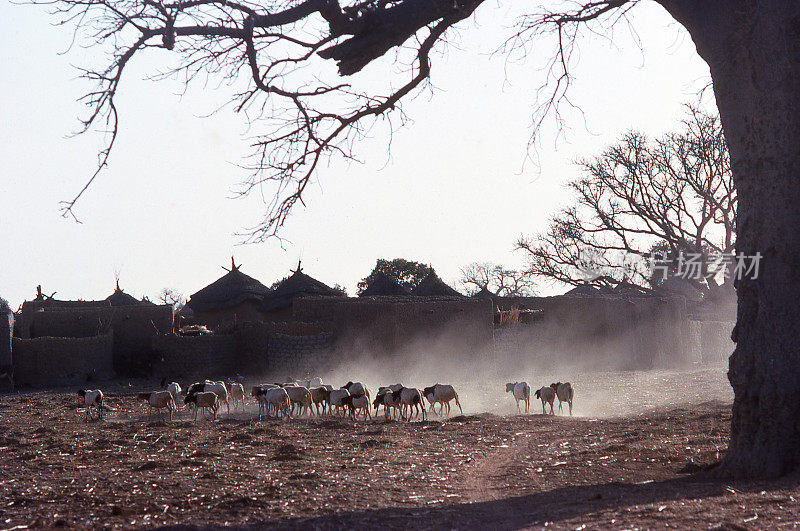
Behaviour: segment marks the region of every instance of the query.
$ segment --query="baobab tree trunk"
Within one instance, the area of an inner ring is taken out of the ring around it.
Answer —
[[[777,477],[800,469],[800,1],[708,1],[692,3],[666,0],[661,3],[689,30],[700,54],[710,65],[716,98],[731,156],[733,176],[738,192],[737,253],[763,256],[758,278],[737,280],[738,310],[734,339],[736,346],[729,363],[728,377],[735,393],[730,446],[717,472],[732,477]]]

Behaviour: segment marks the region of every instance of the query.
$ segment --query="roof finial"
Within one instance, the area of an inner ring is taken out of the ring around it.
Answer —
[[[116,283],[116,290],[117,292],[121,291],[120,288],[119,283],[119,279],[117,276]]]
[[[232,270],[237,269],[237,267],[234,260],[234,256],[231,256],[231,271],[234,271]]]
[[[299,258],[297,268],[293,273],[298,273],[302,271],[301,265],[301,261]]]

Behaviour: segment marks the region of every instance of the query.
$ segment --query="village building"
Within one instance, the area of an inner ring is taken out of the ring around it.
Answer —
[[[382,296],[395,296],[397,297],[410,296],[411,292],[400,284],[397,280],[380,271],[376,271],[374,278],[364,291],[359,294],[359,297]]]
[[[232,258],[230,271],[212,283],[190,296],[182,313],[191,315],[191,320],[196,323],[204,325],[211,329],[231,329],[244,322],[261,320],[259,307],[271,290],[257,280],[241,272],[240,267],[236,265]]]
[[[293,302],[297,299],[308,297],[337,297],[342,298],[346,297],[343,293],[302,272],[300,262],[297,269],[288,277],[283,280],[265,296],[259,308],[261,319],[268,322],[277,321],[292,321],[292,312]]]
[[[435,297],[439,296],[450,297],[464,297],[463,295],[448,285],[438,277],[435,272],[431,271],[411,292],[412,296]]]

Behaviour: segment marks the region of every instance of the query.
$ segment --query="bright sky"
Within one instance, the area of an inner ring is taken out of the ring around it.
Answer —
[[[405,103],[405,112],[415,121],[394,134],[389,157],[384,131],[358,146],[362,164],[334,164],[323,169],[282,233],[287,241],[241,246],[239,233],[258,222],[263,209],[260,197],[230,200],[232,188],[246,176],[236,165],[249,151],[244,118],[228,109],[206,118],[225,95],[213,85],[195,88],[181,98],[177,83],[144,81],[146,75],[165,63],[154,53],[134,63],[118,97],[121,131],[109,165],[76,207],[81,224],[59,217],[58,202],[70,199],[82,187],[96,163],[99,135],[70,138],[84,109],[76,100],[91,86],[79,78],[74,65],[100,65],[103,58],[95,49],[68,48],[72,32],[55,26],[43,7],[0,3],[0,169],[0,293],[14,308],[35,295],[36,284],[64,299],[102,299],[113,291],[116,272],[125,292],[154,299],[165,286],[189,296],[222,275],[233,254],[244,272],[268,284],[282,277],[302,259],[305,272],[330,285],[341,283],[353,295],[357,281],[368,274],[377,259],[401,257],[432,264],[442,278],[456,286],[460,268],[474,261],[489,261],[519,267],[525,258],[512,250],[518,236],[543,230],[550,215],[570,201],[564,183],[579,176],[572,161],[596,154],[631,127],[655,136],[676,127],[682,115],[682,103],[696,101],[696,91],[709,81],[708,69],[687,34],[654,2],[644,2],[630,13],[642,50],[624,27],[616,29],[613,44],[596,37],[582,39],[571,98],[585,113],[567,112],[565,137],[556,142],[553,122],[545,125],[536,164],[523,164],[530,135],[534,93],[545,75],[537,69],[548,49],[534,51],[526,62],[511,63],[490,54],[509,34],[513,17],[495,2],[487,2],[472,19],[461,24],[457,44],[433,59],[434,92]],[[540,293],[563,292],[563,287],[542,285]]]

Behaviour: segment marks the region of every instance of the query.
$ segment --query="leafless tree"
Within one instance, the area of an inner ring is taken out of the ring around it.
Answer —
[[[681,253],[699,256],[698,278],[690,278],[702,289],[716,289],[721,264],[730,263],[714,257],[731,256],[735,245],[736,193],[732,178],[729,156],[719,118],[690,106],[683,130],[652,140],[637,132],[631,132],[596,158],[583,160],[578,163],[585,176],[568,184],[575,196],[575,203],[562,210],[553,217],[547,230],[537,236],[520,238],[516,246],[528,254],[530,274],[572,285],[588,284],[613,287],[622,281],[653,289],[657,280],[651,273],[651,257],[654,251],[660,250],[668,260],[676,260]]]
[[[179,312],[186,304],[186,298],[181,294],[175,290],[170,288],[164,288],[159,295],[159,301],[163,304],[172,304],[175,312]]]
[[[469,295],[473,295],[485,289],[496,296],[529,296],[534,294],[534,284],[529,275],[524,272],[506,268],[500,265],[487,262],[475,262],[461,269],[461,276],[460,283]]]
[[[126,66],[134,56],[157,47],[173,51],[176,67],[170,72],[190,80],[206,74],[237,82],[245,72],[249,83],[234,99],[235,108],[264,121],[263,136],[256,140],[252,174],[242,193],[273,181],[278,189],[263,221],[253,232],[254,241],[275,233],[305,190],[316,169],[331,156],[354,157],[353,144],[380,118],[402,122],[401,101],[425,85],[431,68],[431,52],[453,26],[470,16],[484,0],[355,0],[342,5],[338,0],[265,0],[260,3],[230,0],[49,0],[62,22],[76,24],[80,35],[90,35],[111,51],[111,62],[84,74],[98,84],[84,99],[90,109],[84,127],[108,125],[108,147],[101,153],[98,172],[106,163],[117,132],[116,99]],[[734,335],[737,346],[730,363],[729,377],[735,393],[730,447],[719,471],[736,476],[776,476],[800,469],[800,388],[792,382],[800,381],[796,332],[800,327],[800,285],[795,274],[800,267],[800,179],[800,112],[800,31],[800,3],[795,0],[656,0],[691,36],[699,54],[710,66],[715,96],[728,143],[739,202],[737,217],[737,251],[747,255],[764,254],[766,274],[737,281],[738,319]],[[575,44],[583,32],[611,35],[609,28],[623,20],[637,0],[569,0],[535,7],[518,21],[507,43],[508,49],[523,49],[540,44],[545,33],[556,38],[535,124],[545,115],[557,116],[560,105],[571,105],[568,92],[576,59]],[[405,81],[381,91],[369,86],[361,90],[337,77],[325,81],[319,60],[334,59],[342,76],[350,76],[394,49],[399,54],[394,64],[407,64]],[[65,203],[64,215],[72,215],[75,200]]]

